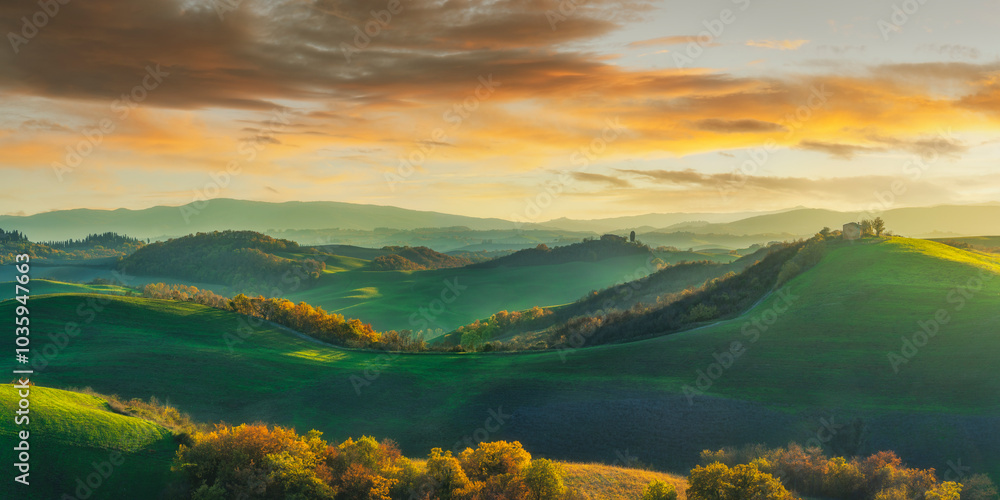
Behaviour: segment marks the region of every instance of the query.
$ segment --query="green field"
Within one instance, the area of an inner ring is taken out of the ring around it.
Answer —
[[[555,265],[487,268],[458,268],[422,271],[385,271],[381,272],[357,270],[324,274],[316,286],[299,290],[284,290],[283,296],[296,302],[301,301],[370,323],[379,331],[394,329],[431,330],[441,329],[445,332],[504,309],[515,310],[563,304],[577,300],[589,292],[624,282],[649,273],[656,269],[647,267],[647,256],[635,255],[592,262],[573,262]]]
[[[993,431],[1000,422],[1000,377],[996,377],[993,360],[999,349],[1000,259],[921,240],[895,239],[881,242],[836,245],[820,264],[789,282],[785,289],[794,298],[786,312],[770,315],[783,296],[775,292],[742,317],[695,330],[639,342],[562,352],[507,354],[384,354],[327,348],[270,327],[259,327],[241,343],[231,343],[244,321],[234,314],[187,303],[112,296],[36,377],[40,384],[62,387],[88,385],[101,392],[131,397],[158,397],[204,421],[269,422],[324,431],[331,441],[364,434],[397,439],[408,456],[420,456],[433,446],[448,448],[483,429],[491,411],[510,416],[488,439],[518,439],[538,457],[611,462],[617,450],[627,449],[641,460],[685,473],[702,449],[757,441],[780,446],[791,440],[804,442],[816,435],[823,419],[863,419],[869,432],[861,452],[894,449],[914,465],[940,468],[959,457],[978,472],[1000,473],[1000,440]],[[66,321],[81,321],[77,308],[96,296],[56,295],[31,299],[35,347],[42,350],[48,334],[64,330]],[[902,349],[901,336],[913,337],[918,322],[932,319],[940,308],[949,313],[949,321],[895,373],[887,354]],[[705,390],[706,395],[689,399],[683,394],[733,341],[741,341],[746,351]],[[740,331],[755,319],[775,320],[755,343]],[[967,298],[956,288],[982,279],[982,285]],[[0,304],[0,315],[13,315],[11,301]]]
[[[93,396],[44,387],[30,386],[30,424],[26,427],[16,426],[11,418],[4,418],[0,425],[0,440],[5,451],[18,446],[17,431],[29,429],[30,466],[29,488],[7,479],[0,495],[4,498],[46,499],[82,496],[91,489],[91,499],[156,498],[168,479],[169,465],[177,446],[169,430],[147,421],[110,412],[105,400]],[[0,389],[0,403],[5,408],[16,408],[20,399],[13,384],[4,384]],[[78,479],[91,485],[79,486]]]
[[[130,290],[127,288],[115,285],[89,285],[74,283],[68,283],[50,280],[38,279],[34,279],[26,286],[29,290],[29,295],[32,296],[52,294],[75,293],[125,294]],[[13,298],[16,292],[15,282],[9,281],[0,283],[0,300],[5,300]]]

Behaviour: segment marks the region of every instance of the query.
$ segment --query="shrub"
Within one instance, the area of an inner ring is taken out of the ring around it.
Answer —
[[[434,448],[429,455],[426,465],[426,478],[421,482],[432,485],[437,497],[446,500],[452,498],[453,493],[459,492],[470,487],[470,482],[458,459],[454,457],[450,451],[442,452],[441,448]]]
[[[658,480],[653,480],[647,487],[641,499],[642,500],[677,500],[677,495],[676,489],[673,484],[665,483]]]
[[[688,479],[690,486],[687,490],[687,496],[689,500],[791,500],[792,496],[778,480],[771,475],[761,471],[759,467],[767,462],[756,462],[749,464],[741,464],[731,468],[719,462],[703,467],[699,466],[692,470]]]
[[[508,474],[517,475],[531,462],[531,455],[524,450],[520,442],[496,441],[498,442],[480,443],[476,449],[467,448],[459,454],[459,460],[464,471],[470,479],[483,481],[495,476]]]
[[[245,424],[237,427],[217,425],[215,431],[193,435],[194,444],[190,446],[180,445],[173,469],[182,472],[191,487],[196,498],[250,498],[275,499],[299,496],[310,498],[334,498],[335,491],[319,477],[326,476],[324,463],[328,452],[326,443],[319,438],[320,433],[313,431],[303,438],[290,429]]]
[[[996,485],[986,474],[977,474],[961,480],[963,487],[960,496],[961,500],[995,500],[999,497]]]
[[[531,461],[524,471],[524,481],[532,493],[532,497],[536,500],[555,500],[560,498],[567,491],[563,481],[564,473],[559,465],[547,459],[537,459]]]
[[[924,498],[927,500],[960,500],[963,487],[961,484],[954,482],[943,482],[926,491]]]

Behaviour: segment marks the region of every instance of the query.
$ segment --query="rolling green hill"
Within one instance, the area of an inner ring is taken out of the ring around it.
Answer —
[[[131,289],[116,285],[102,285],[88,284],[68,283],[51,280],[35,279],[30,282],[29,289],[32,295],[61,294],[76,293],[74,294],[91,293],[114,294],[126,294]],[[0,300],[4,300],[13,298],[15,294],[15,282],[10,281],[8,282],[0,283]]]
[[[534,452],[559,459],[609,462],[624,448],[643,461],[686,472],[702,449],[757,441],[777,445],[814,439],[825,422],[861,421],[865,438],[854,445],[862,453],[894,448],[912,465],[943,469],[958,456],[976,471],[1000,475],[1000,438],[991,430],[1000,425],[1000,378],[995,376],[993,357],[999,349],[1000,257],[969,252],[932,242],[897,238],[838,245],[819,263],[737,319],[650,340],[569,351],[522,354],[390,354],[332,349],[265,325],[254,328],[234,314],[187,303],[114,297],[36,378],[44,383],[62,387],[89,385],[102,392],[165,399],[202,421],[254,422],[258,420],[326,431],[331,440],[364,434],[397,439],[406,453],[414,457],[437,445],[447,449],[468,436],[485,433],[492,439],[517,439]],[[59,295],[33,298],[32,307],[37,343],[80,318],[77,311],[87,296]],[[925,345],[915,332],[945,310],[950,318]],[[734,340],[743,343],[740,357],[724,362]],[[502,423],[480,432],[490,415],[500,415]],[[894,369],[890,352],[909,359]],[[0,303],[0,315],[11,315],[12,302]],[[911,353],[903,339],[922,345]],[[712,368],[719,358],[729,368]]]
[[[649,255],[636,254],[593,262],[572,262],[541,266],[502,267],[481,269],[473,266],[458,268],[420,271],[370,271],[359,269],[348,272],[323,274],[311,288],[302,287],[283,291],[285,297],[296,302],[301,301],[369,322],[379,331],[408,329],[415,330],[442,330],[446,332],[502,309],[525,309],[538,305],[555,305],[571,302],[594,290],[630,280],[638,273],[646,274],[656,267],[649,263]]]
[[[18,446],[17,432],[24,429],[29,429],[30,474],[28,487],[6,479],[0,495],[4,498],[42,499],[63,498],[64,493],[72,498],[85,497],[89,490],[91,499],[156,498],[168,481],[170,463],[177,445],[170,431],[148,421],[111,412],[106,401],[94,396],[44,387],[30,386],[30,421],[27,427],[15,425],[12,418],[4,418],[0,424],[0,442],[6,451]],[[0,403],[5,408],[16,408],[19,398],[13,384],[4,384],[0,389]],[[76,480],[92,483],[81,486]]]

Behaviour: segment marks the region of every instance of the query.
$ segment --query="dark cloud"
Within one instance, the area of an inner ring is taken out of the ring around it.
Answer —
[[[631,183],[626,180],[611,176],[593,173],[577,172],[572,172],[571,176],[578,181],[600,183],[605,183],[611,186],[623,188],[631,187]]]
[[[823,152],[835,158],[850,160],[859,154],[891,151],[901,151],[925,157],[936,157],[940,156],[959,157],[968,151],[969,147],[960,141],[942,133],[941,135],[921,138],[903,139],[873,135],[868,137],[870,144],[864,145],[818,141],[801,141],[797,147],[801,149]]]
[[[753,133],[787,131],[787,129],[782,125],[775,123],[751,119],[728,120],[713,118],[698,121],[694,124],[696,129],[721,133]]]
[[[113,101],[142,83],[149,66],[167,74],[157,89],[148,91],[150,106],[188,108],[218,107],[254,109],[273,109],[276,99],[349,99],[369,104],[431,98],[460,98],[476,89],[477,77],[494,73],[499,79],[522,84],[525,90],[545,81],[540,91],[586,86],[586,76],[616,71],[614,66],[595,61],[591,54],[558,50],[565,43],[606,34],[650,6],[647,1],[590,0],[552,30],[545,13],[559,8],[558,0],[517,0],[442,2],[415,0],[403,2],[401,11],[377,22],[371,13],[375,4],[366,0],[287,0],[281,1],[245,0],[221,19],[210,0],[110,0],[102,2],[80,2],[69,5],[17,52],[0,50],[0,89],[9,93]],[[19,32],[21,16],[32,16],[38,5],[6,1],[0,5],[0,30]]]
[[[713,193],[726,197],[744,197],[748,199],[764,199],[778,195],[789,197],[812,197],[816,199],[836,199],[857,203],[874,202],[870,193],[887,190],[895,183],[905,182],[907,186],[907,200],[916,202],[935,199],[939,200],[954,199],[954,192],[948,187],[933,182],[917,181],[904,177],[883,176],[879,175],[825,178],[785,177],[746,175],[738,171],[726,173],[705,174],[689,170],[623,170],[619,171],[661,183],[685,187],[683,191],[693,197],[704,196]],[[670,191],[674,196],[680,191]]]
[[[817,151],[825,153],[835,158],[848,160],[852,159],[859,153],[886,152],[888,148],[882,147],[864,146],[852,144],[808,140],[799,142],[797,147],[801,149]]]
[[[72,130],[60,124],[44,119],[30,119],[21,123],[19,127],[20,130],[29,131],[44,131],[67,132],[71,132]]]

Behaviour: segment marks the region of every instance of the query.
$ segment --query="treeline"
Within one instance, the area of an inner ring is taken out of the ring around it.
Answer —
[[[509,312],[505,310],[500,311],[483,320],[477,320],[472,323],[458,328],[455,332],[460,339],[460,345],[466,350],[487,352],[497,350],[510,350],[506,346],[490,341],[501,335],[506,335],[516,330],[522,330],[538,326],[539,320],[553,314],[550,309],[544,309],[537,306],[529,310]]]
[[[372,269],[381,271],[398,270],[418,270],[462,267],[473,263],[469,259],[462,257],[456,257],[435,251],[425,246],[416,247],[402,246],[386,246],[381,249],[392,253],[388,255],[381,256],[374,259],[370,265]]]
[[[408,330],[399,331],[377,332],[368,324],[358,319],[347,319],[342,314],[330,313],[304,302],[297,303],[281,298],[250,297],[241,293],[230,299],[210,291],[180,284],[171,285],[157,283],[146,285],[143,289],[143,297],[149,298],[188,301],[226,310],[272,322],[292,329],[321,341],[343,347],[364,348],[391,351],[408,351],[417,352],[431,350],[442,351],[447,349],[442,347],[430,348],[423,339]]]
[[[570,304],[555,309],[545,309],[545,315],[530,314],[526,311],[520,311],[520,321],[508,322],[504,321],[482,320],[460,327],[442,339],[447,343],[460,343],[465,350],[493,351],[533,350],[549,348],[552,340],[545,331],[549,330],[575,318],[604,315],[612,311],[627,310],[634,307],[646,308],[677,299],[684,290],[694,290],[711,280],[732,272],[741,272],[768,254],[769,249],[758,249],[757,251],[727,264],[705,260],[658,267],[651,259],[647,267],[637,269],[633,279],[601,290],[597,290]],[[519,312],[502,311],[498,314],[515,315]],[[493,340],[500,337],[508,338],[503,341]]]
[[[219,426],[210,432],[196,432],[186,445],[181,445],[172,468],[180,474],[179,490],[190,499],[309,499],[352,500],[356,499],[399,500],[573,500],[591,497],[587,491],[574,491],[566,486],[566,474],[559,462],[535,458],[517,441],[484,442],[456,453],[433,448],[423,463],[405,458],[394,441],[370,438],[348,439],[336,446],[325,441],[317,430],[299,436],[291,429],[261,425]],[[689,472],[686,496],[690,500],[794,500],[796,495],[837,500],[981,500],[998,498],[996,487],[987,476],[980,474],[951,481],[939,480],[934,469],[909,468],[892,452],[886,450],[864,458],[825,457],[819,448],[804,448],[793,443],[787,448],[768,449],[760,446],[702,452],[701,463]],[[655,480],[647,485],[641,500],[677,500],[675,486]]]
[[[882,451],[866,457],[826,457],[818,447],[806,448],[794,443],[785,448],[770,449],[762,445],[749,445],[739,448],[724,448],[714,452],[706,450],[701,453],[701,465],[691,472],[688,498],[744,498],[738,495],[710,496],[714,492],[727,492],[728,477],[735,471],[752,468],[780,480],[784,487],[800,495],[833,499],[856,500],[908,500],[919,498],[930,500],[978,500],[997,499],[997,488],[990,478],[984,474],[961,477],[954,481],[939,481],[933,468],[927,469],[912,468],[904,465],[899,457],[891,451]],[[698,495],[692,497],[692,489]]]
[[[106,258],[120,258],[133,252],[143,246],[143,241],[114,233],[92,234],[81,240],[70,240],[41,243],[31,242],[24,234],[17,231],[5,231],[0,228],[0,264],[14,263],[16,255],[26,253],[34,259],[55,259],[80,260]]]
[[[9,231],[5,231],[2,229],[0,229],[0,243],[15,243],[24,241],[28,241],[27,237],[22,233],[16,230]]]
[[[191,446],[181,445],[172,469],[182,475],[181,489],[192,499],[268,499],[391,500],[395,499],[512,500],[555,500],[583,498],[566,488],[562,468],[548,459],[535,459],[517,442],[480,443],[475,449],[468,448],[457,455],[439,448],[432,449],[424,463],[420,464],[403,456],[395,442],[365,437],[355,440],[350,438],[336,446],[322,439],[322,433],[314,430],[300,436],[293,430],[277,426],[251,425],[230,426],[218,425],[215,431],[195,434]]]
[[[772,245],[765,257],[739,274],[732,273],[713,279],[698,289],[689,289],[682,292],[661,297],[658,303],[649,305],[640,303],[626,310],[613,310],[602,315],[577,317],[568,321],[551,332],[548,341],[550,345],[578,348],[584,346],[627,341],[674,332],[689,328],[698,323],[734,316],[741,313],[774,288],[782,268],[807,243],[796,242]]]
[[[634,255],[651,254],[650,248],[642,243],[631,242],[621,237],[595,239],[569,245],[551,248],[543,243],[534,248],[521,250],[512,254],[484,262],[472,264],[471,267],[483,268],[549,265],[580,261],[593,262],[610,258]]]
[[[116,249],[124,252],[129,253],[144,245],[143,240],[112,232],[107,232],[99,234],[91,234],[82,239],[70,239],[63,241],[58,241],[44,242],[44,244],[54,249],[67,250],[101,247],[108,249]]]
[[[211,233],[200,233],[147,245],[119,262],[118,269],[128,274],[141,275],[167,276],[190,281],[225,284],[241,290],[261,290],[277,286],[307,286],[317,280],[326,268],[325,262],[309,258],[298,261],[277,256],[273,252],[293,252],[299,249],[298,243],[277,239],[252,231],[216,231]]]

